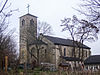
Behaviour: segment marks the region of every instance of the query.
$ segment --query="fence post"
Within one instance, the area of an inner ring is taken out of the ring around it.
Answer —
[[[8,56],[5,56],[5,72],[7,72],[8,64]]]

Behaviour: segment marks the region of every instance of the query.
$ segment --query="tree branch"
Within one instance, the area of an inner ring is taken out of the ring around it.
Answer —
[[[0,9],[0,14],[2,12],[8,1],[9,0],[6,0],[1,10]]]

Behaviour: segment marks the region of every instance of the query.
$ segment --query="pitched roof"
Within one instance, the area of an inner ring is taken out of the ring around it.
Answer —
[[[28,13],[24,15],[20,17],[20,18],[27,15],[32,16],[37,18],[38,17],[31,14]]]
[[[87,64],[85,65],[90,64],[100,64],[100,55],[93,55],[89,57],[84,61],[84,64]]]
[[[48,36],[44,35],[44,37],[45,37],[56,45],[60,45],[69,46],[73,46],[73,41],[69,39],[65,39],[56,37]],[[83,48],[89,49],[91,48],[85,45],[83,45]]]
[[[69,57],[63,56],[61,58],[65,59],[67,61],[83,61],[81,59],[73,57]]]

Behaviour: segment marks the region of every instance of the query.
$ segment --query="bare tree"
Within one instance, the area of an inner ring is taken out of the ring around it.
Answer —
[[[0,1],[0,9],[1,7],[0,12],[0,65],[2,68],[1,69],[5,68],[4,67],[4,58],[7,54],[9,61],[9,66],[12,64],[10,63],[15,61],[17,56],[16,53],[16,43],[15,43],[12,35],[14,31],[15,30],[7,31],[7,30],[9,23],[7,20],[8,20],[8,19],[12,14],[12,10],[9,10],[6,12],[3,11],[7,9],[4,8],[8,8],[7,5],[8,0],[5,0],[5,2],[2,1],[4,0]]]
[[[44,34],[48,35],[53,34],[53,31],[51,25],[45,22],[42,22],[38,21],[37,28],[37,36],[39,36],[41,32],[44,36]]]
[[[16,44],[13,40],[12,37],[8,36],[2,35],[4,37],[0,37],[1,41],[0,42],[0,60],[1,58],[0,62],[0,64],[1,62],[0,67],[1,65],[3,70],[4,64],[5,56],[8,56],[9,62],[9,66],[12,67],[14,67],[11,65],[13,65],[17,57],[16,50]]]
[[[74,15],[72,19],[71,18],[67,18],[63,20],[62,21],[62,25],[60,26],[65,26],[63,30],[64,31],[69,31],[70,35],[72,38],[74,43],[73,44],[75,50],[75,46],[78,47],[79,47],[79,59],[80,57],[80,48],[82,48],[82,58],[84,56],[83,53],[83,48],[84,44],[83,46],[84,41],[90,41],[91,40],[92,41],[96,39],[98,39],[97,33],[98,35],[99,30],[95,25],[87,21],[82,19],[80,20]]]
[[[82,44],[86,41],[90,41],[89,42],[97,40],[98,38],[97,33],[98,35],[99,30],[95,25],[91,23],[86,20],[85,20],[81,19],[83,20],[78,20],[79,24],[80,24],[77,29],[76,34],[76,36],[77,40],[75,41],[79,41],[75,43],[78,45],[79,49],[79,59],[80,57],[83,58],[84,56],[84,52],[83,47],[84,45]],[[82,56],[80,56],[80,48],[82,48]]]
[[[74,19],[75,17],[73,15],[73,19],[69,18],[65,18],[64,20],[60,20],[62,21],[62,25],[60,25],[65,27],[61,30],[63,31],[67,31],[65,30],[69,31],[69,33],[73,41],[73,45],[72,56],[75,57],[76,57],[75,52],[75,34],[77,29],[75,28],[77,28],[75,24],[74,26],[75,21],[74,23],[75,20]]]
[[[93,24],[99,28],[100,28],[100,24],[99,26],[100,22],[100,1],[98,0],[83,0],[82,3],[81,5],[80,3],[80,9],[75,9],[78,11],[82,14],[86,16],[89,22],[93,23]]]

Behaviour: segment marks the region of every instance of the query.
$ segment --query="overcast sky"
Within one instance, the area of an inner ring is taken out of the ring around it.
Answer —
[[[61,23],[61,19],[64,19],[66,17],[72,17],[74,15],[80,16],[80,14],[75,10],[72,8],[76,8],[79,6],[77,5],[81,3],[79,1],[81,0],[9,0],[8,4],[11,3],[12,3],[10,8],[13,9],[17,9],[18,7],[19,11],[18,12],[14,12],[11,18],[10,19],[10,24],[13,25],[11,26],[16,28],[16,36],[18,36],[19,32],[19,17],[25,14],[27,14],[28,11],[27,8],[26,8],[29,3],[30,6],[29,13],[38,17],[38,20],[47,22],[49,24],[52,26],[54,34],[53,36],[55,36],[63,38],[68,38],[70,37],[66,34],[68,33],[61,32],[61,29],[63,28],[60,27]],[[93,55],[100,54],[100,48],[99,43],[100,45],[100,40],[98,40],[98,41],[90,43],[85,43],[86,45],[90,47]]]

